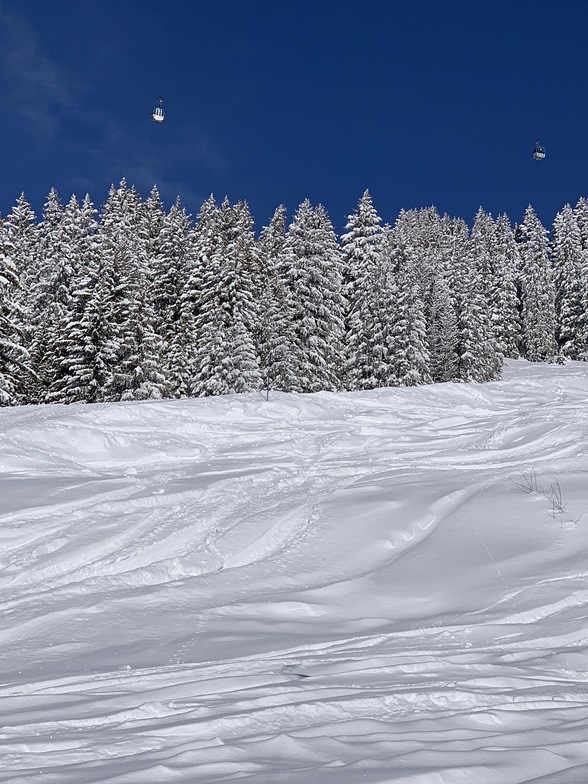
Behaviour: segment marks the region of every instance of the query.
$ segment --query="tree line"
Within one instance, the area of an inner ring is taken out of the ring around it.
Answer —
[[[74,196],[63,206],[55,189],[50,190],[39,221],[23,193],[0,226],[0,404],[84,403],[216,395],[262,389],[268,381],[272,388],[290,392],[355,390],[451,381],[482,382],[499,379],[504,358],[524,357],[535,362],[588,358],[588,199],[564,207],[556,216],[550,237],[530,205],[521,223],[513,227],[505,214],[494,218],[480,207],[470,230],[464,220],[439,214],[435,208],[401,211],[393,225],[383,224],[366,190],[339,237],[324,207],[304,200],[289,221],[282,205],[257,235],[247,202],[205,200],[193,221],[178,200],[166,211],[156,187],[145,200],[124,181],[112,187],[100,211],[87,195],[81,204]]]

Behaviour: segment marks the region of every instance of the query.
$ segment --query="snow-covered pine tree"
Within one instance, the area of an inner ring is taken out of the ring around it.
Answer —
[[[495,339],[496,350],[504,359],[505,353],[502,347],[509,352],[509,356],[518,356],[519,322],[519,305],[516,288],[516,280],[518,256],[515,240],[507,220],[494,221],[489,213],[480,208],[475,217],[471,235],[471,252],[475,261],[482,292],[486,301],[491,328]]]
[[[38,229],[36,222],[36,216],[25,196],[22,192],[6,218],[5,224],[15,257],[20,262],[21,274],[25,275],[34,265],[34,259],[37,241]]]
[[[91,329],[87,320],[87,311],[98,276],[98,248],[96,238],[97,226],[94,205],[87,194],[81,207],[73,195],[65,209],[63,217],[63,233],[72,272],[68,305],[63,314],[63,319],[55,338],[54,352],[57,360],[56,373],[51,382],[46,398],[48,402],[79,403],[93,401],[96,396],[96,382],[94,376],[95,353]]]
[[[162,315],[161,307],[163,303],[161,299],[161,289],[158,279],[159,274],[166,275],[169,270],[162,269],[163,256],[162,249],[162,232],[166,223],[167,215],[156,184],[149,195],[139,208],[138,239],[140,243],[140,255],[144,269],[146,288],[144,300],[144,304],[151,313],[151,329],[155,331],[156,340],[159,344],[156,354],[155,362],[160,364],[161,375],[165,377],[164,367],[165,361],[163,354],[165,350],[165,340],[161,332],[160,316]]]
[[[462,231],[462,237],[456,230],[455,220],[446,215],[441,218],[434,206],[419,210],[401,211],[393,229],[393,235],[403,248],[409,261],[413,280],[422,303],[425,322],[426,345],[428,357],[427,366],[431,379],[436,382],[454,381],[458,376],[458,337],[455,286],[455,258],[461,254],[460,245],[455,239],[460,236],[464,246],[467,240],[466,231]]]
[[[201,268],[202,286],[196,307],[195,322],[196,342],[193,363],[195,374],[193,394],[203,396],[245,392],[261,388],[262,380],[252,332],[257,326],[256,305],[254,301],[255,285],[255,241],[250,213],[246,204],[240,203],[233,208],[226,198],[221,206],[218,218],[219,239],[205,268]]]
[[[179,312],[179,302],[190,262],[193,241],[191,221],[178,198],[164,217],[158,238],[157,248],[152,256],[150,265],[153,277],[152,294],[156,331],[163,338],[165,346],[169,346]]]
[[[583,296],[582,308],[584,313],[588,314],[588,198],[582,197],[578,201],[573,211],[580,232],[582,252],[581,263],[581,276]],[[581,342],[588,347],[588,323],[584,326]],[[587,348],[579,358],[588,362],[588,348]],[[588,316],[585,321],[588,322]]]
[[[305,392],[340,389],[343,370],[343,344],[345,303],[342,287],[342,261],[335,233],[328,215],[321,205],[314,209],[307,198],[298,208],[288,229],[279,260],[286,296],[284,304],[288,322],[291,348],[291,367],[279,367],[280,377],[286,381],[286,390]]]
[[[85,366],[91,368],[91,372],[85,374],[84,382],[86,402],[95,402],[118,401],[131,385],[130,380],[126,377],[121,379],[121,355],[124,344],[124,327],[129,298],[126,289],[126,275],[119,270],[122,265],[121,250],[114,247],[105,252],[101,247],[96,283],[91,292],[82,320],[82,329],[89,338],[85,343],[88,360]]]
[[[480,280],[484,285],[484,290],[489,291],[494,272],[493,265],[492,252],[494,244],[494,221],[491,214],[489,213],[480,206],[475,215],[471,231],[470,251],[478,269],[478,273]]]
[[[198,335],[196,322],[200,306],[205,272],[209,270],[212,256],[221,239],[221,212],[212,194],[201,206],[185,250],[187,255],[186,272],[181,283],[181,291],[179,295],[177,316],[170,343],[166,351],[165,360],[171,385],[171,393],[175,398],[196,395],[195,386],[199,370],[197,363],[198,345]]]
[[[257,337],[257,347],[262,374],[270,386],[280,389],[288,388],[288,368],[293,366],[293,361],[286,306],[286,289],[280,266],[280,258],[286,236],[286,208],[281,204],[275,211],[268,225],[262,229],[258,243],[260,263],[260,328]],[[285,379],[280,376],[285,369],[286,375]]]
[[[459,374],[457,295],[458,286],[457,271],[459,259],[467,253],[467,228],[445,214],[441,219],[434,208],[427,208],[420,220],[411,222],[415,227],[414,236],[404,232],[410,239],[411,254],[418,262],[421,269],[421,280],[423,285],[429,366],[432,380],[436,382],[446,382],[456,380]]]
[[[314,269],[311,268],[311,278],[322,291],[322,301],[319,306],[314,295],[309,303],[309,310],[313,310],[313,317],[316,330],[314,334],[309,332],[308,336],[312,349],[309,353],[309,357],[314,378],[311,386],[334,391],[345,388],[345,315],[347,306],[343,283],[343,262],[337,236],[330,218],[324,206],[319,204],[314,210],[316,223],[315,236],[315,246],[318,252]]]
[[[152,270],[154,259],[160,254],[161,238],[161,233],[165,223],[166,217],[166,212],[158,188],[154,185],[147,199],[140,204],[138,218],[138,235],[142,242],[148,270]]]
[[[132,334],[138,348],[137,353],[137,361],[132,364],[133,389],[122,396],[122,400],[136,400],[159,399],[170,396],[170,384],[162,371],[162,341],[155,331],[153,308],[150,293],[150,288],[147,283],[138,291],[133,315]]]
[[[581,197],[577,203],[573,210],[580,232],[582,249],[584,250],[588,250],[588,199],[585,197]]]
[[[163,397],[166,391],[166,383],[159,367],[160,362],[161,342],[154,330],[154,318],[151,300],[145,246],[140,233],[141,201],[135,189],[129,188],[123,179],[118,188],[112,186],[102,212],[98,235],[100,257],[98,280],[89,303],[87,316],[93,327],[96,349],[97,373],[104,379],[98,398],[104,400],[131,400]]]
[[[435,207],[401,211],[394,225],[393,232],[399,239],[412,262],[418,284],[423,298],[430,289],[431,282],[437,274],[439,261],[443,253],[443,225],[447,218],[441,219]]]
[[[495,380],[500,377],[502,365],[502,355],[498,352],[491,324],[488,300],[483,291],[480,270],[474,259],[474,251],[467,227],[462,219],[448,219],[445,224],[447,231],[445,239],[451,256],[451,284],[457,317],[457,379],[463,381],[485,382]]]
[[[26,347],[30,345],[34,329],[31,310],[32,306],[31,295],[39,276],[38,267],[38,250],[39,228],[36,222],[36,217],[23,192],[6,218],[5,225],[11,245],[11,257],[16,269],[19,281],[19,287],[16,293],[16,299],[22,319],[20,325]]]
[[[30,372],[28,365],[28,354],[22,343],[22,338],[17,315],[19,311],[15,295],[19,284],[17,271],[11,257],[13,248],[8,229],[0,218],[0,406],[14,405],[20,402],[27,402],[23,398]]]
[[[572,359],[578,359],[586,353],[585,335],[587,322],[584,306],[588,298],[588,283],[583,275],[583,254],[581,233],[574,212],[568,203],[556,216],[554,221],[551,245],[551,255],[554,273],[558,344],[562,356]]]
[[[401,243],[392,232],[390,236],[391,248],[391,272],[394,282],[393,296],[390,305],[393,313],[392,342],[392,363],[395,383],[401,386],[411,386],[430,383],[431,379],[429,368],[430,357],[427,342],[426,325],[423,300],[414,261]]]
[[[471,267],[464,266],[464,275],[457,299],[458,307],[458,378],[463,381],[486,382],[500,378],[502,363],[502,355],[497,351],[484,296],[480,292],[477,277]]]
[[[356,210],[349,216],[341,242],[344,276],[344,291],[346,303],[345,324],[346,363],[345,382],[348,389],[368,389],[393,383],[394,373],[392,367],[392,326],[391,299],[393,295],[393,283],[390,273],[390,257],[388,240],[380,224],[381,220],[373,204],[371,194],[366,190],[360,199]]]
[[[225,257],[234,257],[238,260],[235,265],[242,269],[243,277],[240,309],[244,327],[253,340],[256,358],[256,366],[260,367],[257,346],[261,330],[262,316],[260,305],[265,284],[265,275],[263,274],[259,248],[255,235],[253,218],[248,205],[246,201],[239,201],[233,208],[235,216],[235,227],[234,232],[227,245],[225,251]]]
[[[34,331],[32,308],[32,293],[37,276],[38,240],[39,231],[34,213],[23,192],[5,220],[4,227],[9,248],[9,257],[14,265],[19,285],[12,290],[11,297],[12,320],[19,336],[18,343],[27,351],[26,372],[22,375],[19,402],[28,403],[33,400],[37,381],[31,367],[28,352]]]
[[[493,304],[496,298],[495,292],[496,284],[495,258],[496,240],[495,224],[491,215],[480,206],[475,216],[471,234],[470,250],[471,256],[476,265],[480,285],[487,302],[492,322],[494,322],[493,313]]]
[[[57,190],[53,187],[47,196],[39,229],[35,270],[35,278],[30,287],[30,321],[32,328],[30,348],[31,364],[36,376],[36,382],[33,386],[33,402],[47,402],[52,383],[59,373],[60,358],[57,352],[57,341],[71,305],[71,288],[73,271],[71,260],[71,250],[64,228],[64,210],[61,204]]]
[[[177,199],[164,219],[159,235],[157,252],[152,261],[152,298],[154,313],[154,328],[162,343],[162,372],[169,385],[170,395],[179,396],[179,382],[185,363],[182,358],[185,354],[190,329],[184,330],[182,323],[184,305],[183,292],[192,272],[195,261],[194,232],[190,217]]]
[[[430,283],[429,291],[427,295],[426,328],[427,343],[429,358],[428,367],[433,382],[448,382],[458,379],[458,322],[454,296],[449,284],[450,276],[445,268],[440,264]]]
[[[521,332],[521,322],[520,315],[521,305],[518,294],[517,282],[521,263],[519,251],[510,223],[506,215],[499,215],[496,221],[495,230],[495,239],[494,262],[496,284],[494,288],[491,312],[494,333],[497,343],[497,350],[504,356],[510,358],[516,358],[520,356]]]
[[[525,211],[523,222],[517,228],[516,235],[521,257],[520,279],[522,307],[522,340],[524,356],[531,361],[547,361],[554,358],[557,351],[555,301],[555,289],[551,264],[548,253],[547,233],[531,205]]]

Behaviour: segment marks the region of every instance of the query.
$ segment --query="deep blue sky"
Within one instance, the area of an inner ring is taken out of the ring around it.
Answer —
[[[208,195],[248,200],[258,228],[266,223],[277,205],[284,202],[291,214],[304,198],[324,204],[339,231],[367,187],[384,221],[393,222],[400,209],[433,205],[470,223],[479,205],[517,221],[531,202],[548,228],[559,208],[588,194],[588,4],[585,0],[481,2],[366,0],[160,0],[103,0],[99,3],[0,0],[0,77],[3,99],[0,210],[6,214],[23,190],[38,214],[49,189],[56,186],[63,200],[88,192],[99,207],[110,184],[125,178],[145,196],[156,182],[168,207],[178,194],[192,215]],[[148,117],[160,93],[167,116],[163,126],[153,125]],[[530,154],[537,136],[547,148],[547,160],[534,163]]]

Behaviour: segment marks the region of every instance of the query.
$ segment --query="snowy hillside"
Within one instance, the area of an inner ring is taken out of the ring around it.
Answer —
[[[15,784],[212,784],[231,781],[255,784],[516,784],[586,784],[588,767],[588,364],[534,365],[522,361],[509,363],[502,381],[484,385],[440,385],[350,393],[248,395],[175,401],[4,409],[0,411],[0,672],[0,781]]]

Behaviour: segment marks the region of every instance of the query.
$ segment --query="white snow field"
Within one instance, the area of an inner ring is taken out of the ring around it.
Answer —
[[[15,784],[185,784],[227,782],[250,784],[516,784],[586,784],[588,780],[588,364],[540,365],[510,361],[502,381],[485,385],[450,384],[343,394],[255,394],[191,400],[83,406],[26,407],[0,410],[0,781]]]

